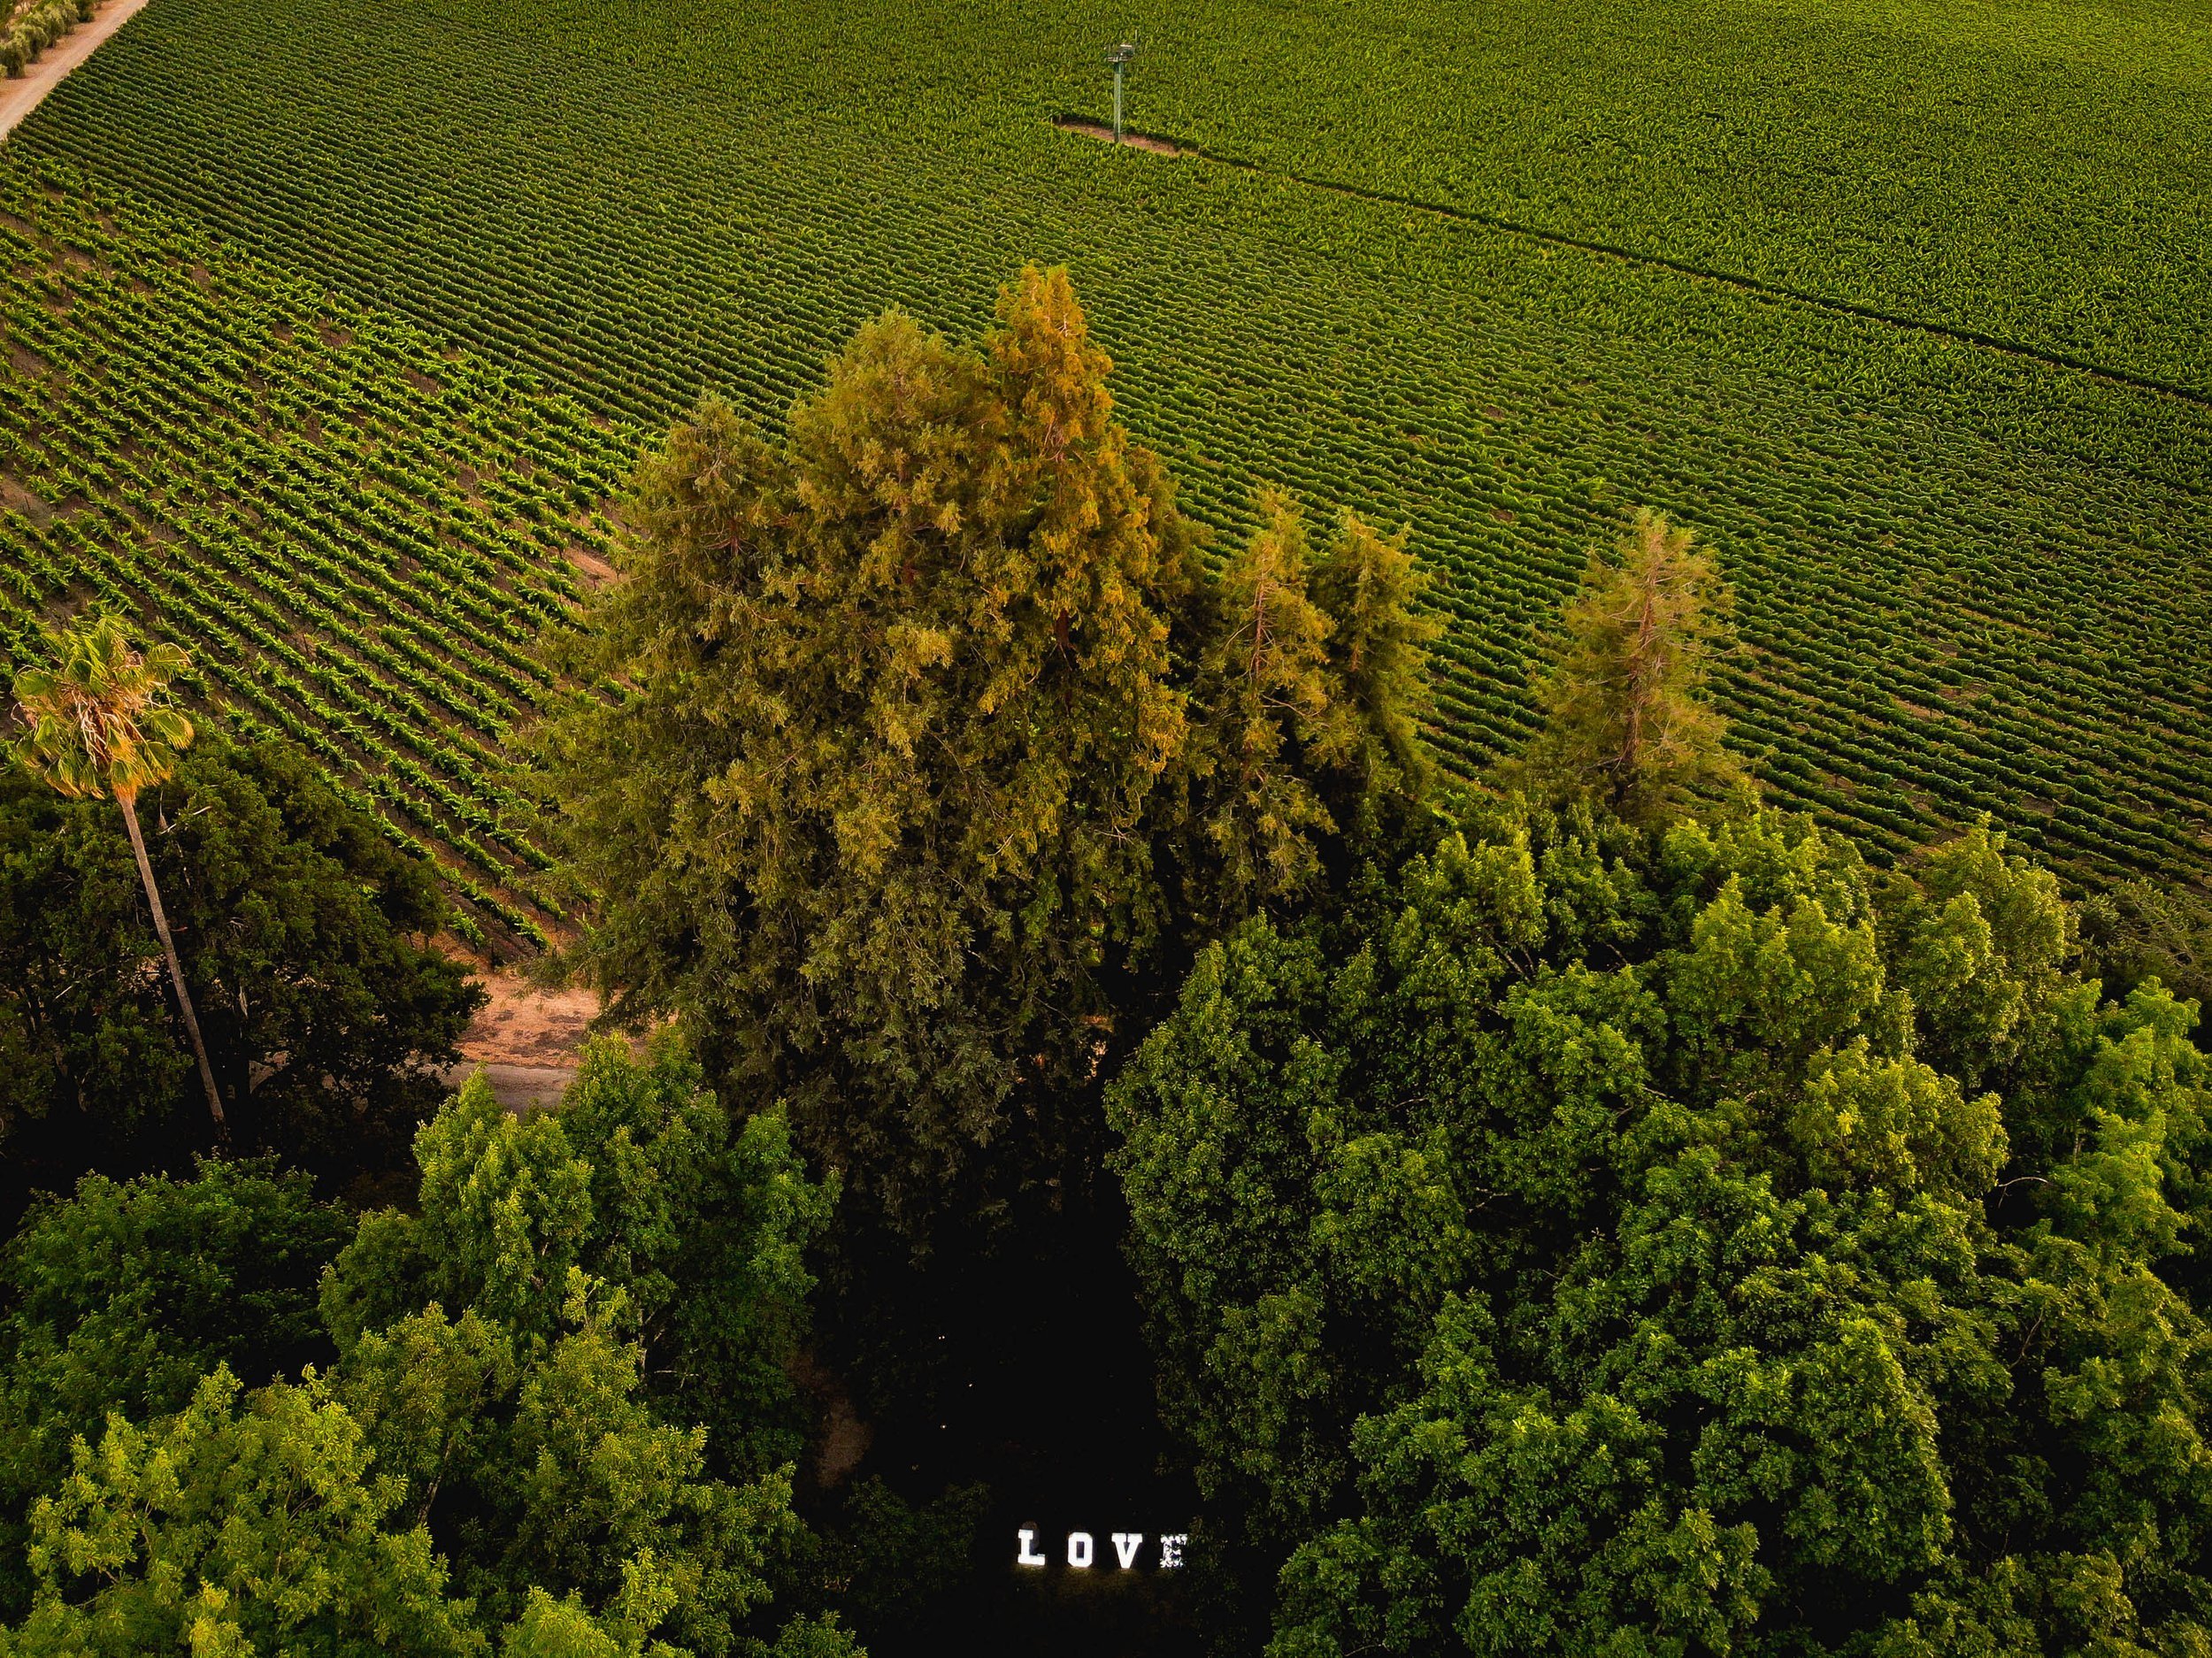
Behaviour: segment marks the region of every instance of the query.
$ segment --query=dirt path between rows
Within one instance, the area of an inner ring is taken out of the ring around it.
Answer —
[[[57,85],[147,4],[147,0],[109,0],[94,16],[50,48],[17,79],[0,79],[0,140],[26,119]]]

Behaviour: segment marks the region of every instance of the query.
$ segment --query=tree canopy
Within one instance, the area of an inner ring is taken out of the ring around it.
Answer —
[[[849,1658],[849,1638],[820,1618],[764,1623],[772,1569],[799,1534],[790,1500],[797,1424],[785,1367],[804,1327],[805,1249],[833,1194],[804,1177],[772,1112],[736,1125],[698,1086],[696,1063],[667,1039],[641,1062],[611,1043],[594,1050],[563,1107],[522,1122],[501,1110],[479,1076],[419,1133],[417,1206],[365,1214],[342,1248],[311,1224],[303,1187],[210,1163],[191,1185],[88,1183],[74,1202],[48,1210],[13,1255],[26,1293],[11,1327],[9,1393],[109,1409],[104,1429],[75,1437],[65,1474],[30,1507],[30,1609],[0,1652],[273,1651],[712,1654],[774,1651],[789,1658]],[[249,1388],[232,1362],[260,1363],[303,1323],[296,1273],[250,1260],[230,1207],[240,1198],[287,1213],[307,1255],[322,1245],[319,1317],[334,1359]],[[73,1270],[54,1260],[63,1241],[177,1231],[176,1215],[217,1246],[188,1294],[156,1305],[116,1271]],[[261,1307],[211,1305],[204,1289],[219,1281],[242,1299],[273,1277]]]
[[[1610,553],[1594,549],[1579,589],[1570,600],[1548,664],[1534,687],[1544,727],[1518,769],[1533,793],[1558,799],[1585,794],[1631,821],[1660,822],[1701,799],[1731,796],[1749,787],[1742,764],[1721,742],[1724,722],[1702,695],[1711,657],[1722,637],[1731,594],[1689,531],[1646,509],[1637,513]]]
[[[2073,971],[2073,919],[2052,882],[1983,827],[1900,873],[1870,871],[1847,841],[1781,815],[1644,831],[1582,808],[1558,813],[1509,800],[1471,809],[1336,930],[1254,921],[1202,954],[1174,1015],[1147,1041],[1111,1096],[1166,1418],[1185,1436],[1223,1539],[1279,1568],[1272,1616],[1277,1658],[1394,1653],[2180,1653],[2212,1640],[2212,1459],[2202,1433],[2212,1354],[2188,1243],[2207,1220],[2207,1063],[2187,1040],[2196,1010],[2148,982],[2116,1004]]]
[[[784,1097],[807,1148],[845,1172],[858,1206],[925,1248],[937,1217],[1002,1215],[1025,1194],[1073,1188],[1096,1167],[1094,1088],[1180,974],[1192,937],[1298,891],[1341,834],[1421,785],[1418,579],[1404,549],[1348,518],[1330,554],[1315,562],[1294,502],[1263,495],[1257,530],[1214,579],[1164,468],[1113,419],[1109,371],[1064,272],[1026,270],[1000,295],[996,326],[976,349],[955,345],[895,312],[862,328],[776,444],[710,400],[641,469],[626,570],[589,617],[580,664],[612,695],[580,694],[547,731],[541,750],[556,829],[595,917],[571,960],[633,1022],[674,1014],[697,1036],[710,1070],[757,1098]]]

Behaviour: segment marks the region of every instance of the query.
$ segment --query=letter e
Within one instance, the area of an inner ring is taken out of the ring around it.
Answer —
[[[1164,1569],[1177,1569],[1183,1565],[1182,1550],[1187,1540],[1187,1534],[1163,1535],[1160,1539],[1160,1566]]]

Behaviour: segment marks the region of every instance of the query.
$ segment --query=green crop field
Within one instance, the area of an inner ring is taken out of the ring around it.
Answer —
[[[1122,413],[1181,475],[1193,510],[1233,533],[1257,479],[1410,527],[1448,614],[1439,744],[1469,768],[1521,740],[1530,646],[1594,544],[1639,503],[1696,525],[1738,587],[1743,647],[1722,698],[1775,790],[1895,852],[1987,810],[2087,882],[2132,871],[2212,875],[2212,359],[2201,297],[2212,275],[2212,21],[2180,5],[1870,4],[714,4],[688,0],[156,0],[8,142],[151,204],[169,245],[209,234],[242,252],[240,294],[333,292],[393,398],[440,347],[473,353],[433,402],[409,486],[365,483],[349,437],[260,432],[243,402],[221,457],[195,447],[180,413],[173,464],[233,478],[230,532],[204,541],[187,525],[151,572],[126,526],[9,519],[10,553],[61,578],[104,557],[119,587],[196,591],[179,633],[241,640],[241,678],[293,672],[260,706],[340,748],[391,812],[505,892],[494,864],[532,857],[479,753],[530,701],[526,636],[568,594],[562,538],[595,535],[629,439],[716,388],[772,425],[857,320],[895,303],[953,333],[983,326],[995,285],[1026,258],[1068,264],[1116,362]],[[225,561],[253,558],[257,467],[234,451],[268,444],[350,498],[319,552],[334,583],[397,570],[381,548],[426,521],[486,524],[472,603],[416,656],[414,610],[383,628],[393,661],[503,663],[497,702],[456,710],[396,677],[357,710],[251,631],[362,682],[385,666],[357,648],[334,599],[265,613]],[[175,288],[176,342],[117,326],[60,342],[32,303],[56,268],[18,242],[10,310],[87,379],[184,407],[206,388],[196,342],[260,374],[255,307]],[[1104,105],[1102,45],[1140,28],[1131,120],[1206,152],[1174,158],[1110,150],[1050,124]],[[113,411],[31,455],[12,413],[6,471],[116,465],[129,420]],[[513,484],[517,441],[534,457],[539,518],[454,495],[460,465]]]
[[[544,857],[513,823],[499,740],[547,683],[532,649],[541,626],[573,603],[612,528],[598,512],[632,450],[572,406],[517,392],[507,376],[388,319],[367,316],[219,251],[202,236],[89,196],[73,180],[0,168],[0,259],[6,261],[6,360],[0,363],[0,637],[19,658],[39,652],[42,613],[64,594],[99,597],[149,616],[192,649],[197,694],[228,705],[250,729],[282,729],[324,756],[344,787],[381,810],[397,834],[439,856],[472,933],[492,925],[532,936],[540,925],[520,886]]]

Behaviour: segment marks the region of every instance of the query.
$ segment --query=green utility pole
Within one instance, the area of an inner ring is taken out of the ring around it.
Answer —
[[[1133,42],[1125,42],[1109,50],[1107,57],[1114,70],[1113,140],[1118,146],[1123,142],[1124,74],[1126,65],[1133,58],[1136,49]]]

